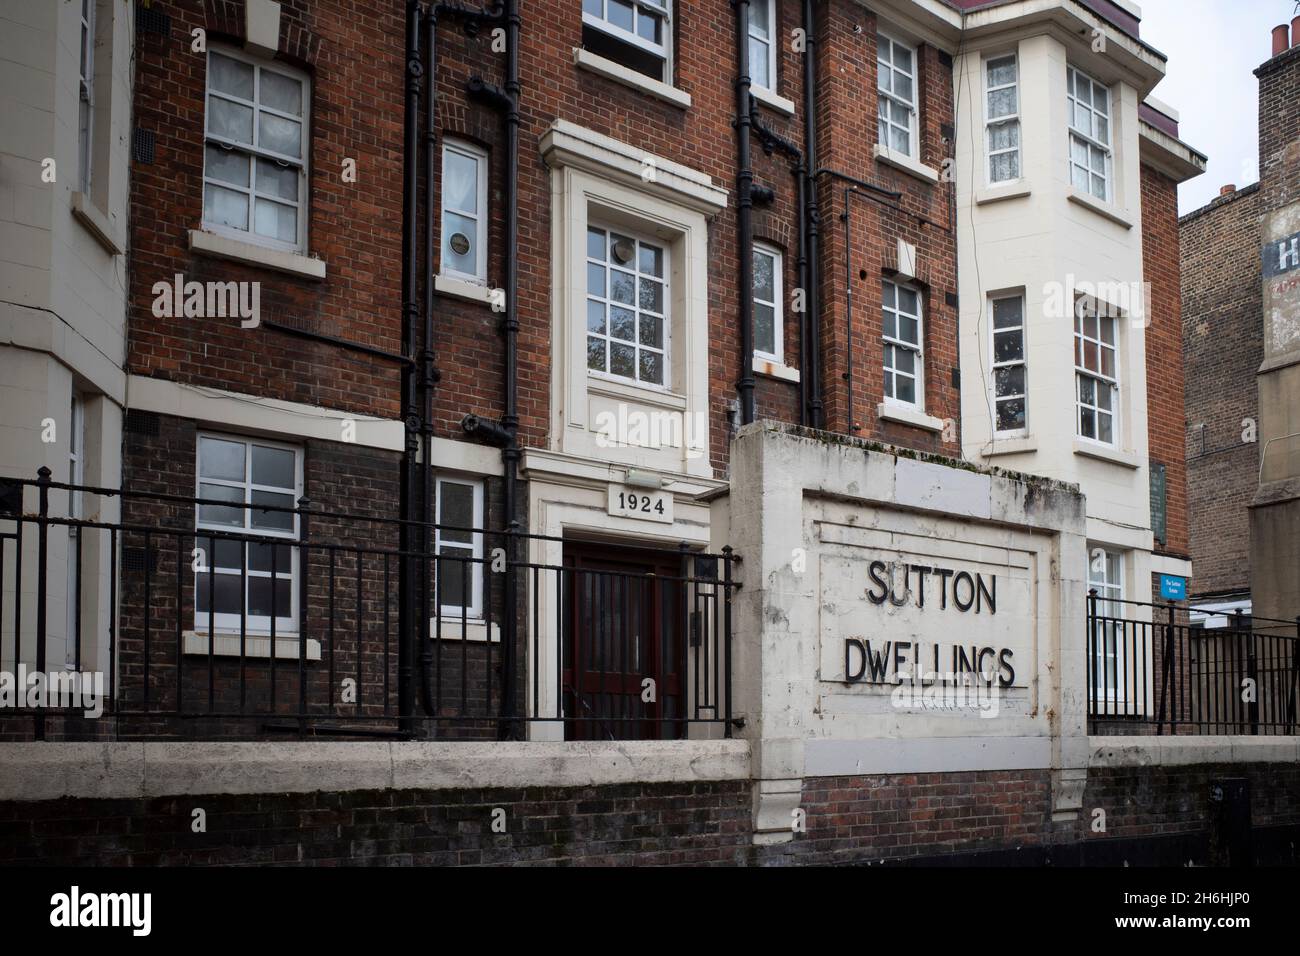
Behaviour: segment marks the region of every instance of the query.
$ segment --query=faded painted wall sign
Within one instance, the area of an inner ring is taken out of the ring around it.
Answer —
[[[1264,224],[1261,262],[1263,279],[1264,337],[1265,359],[1300,350],[1300,204],[1294,204],[1268,216]]]

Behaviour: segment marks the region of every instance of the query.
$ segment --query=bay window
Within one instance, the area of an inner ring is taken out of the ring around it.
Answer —
[[[992,302],[993,324],[993,345],[992,364],[994,383],[995,431],[1000,434],[1024,432],[1027,426],[1027,364],[1025,344],[1024,298],[1021,294],[994,298]]]
[[[1110,94],[1107,88],[1072,67],[1067,67],[1067,108],[1069,124],[1069,154],[1071,182],[1075,189],[1104,201],[1111,200]]]
[[[1017,58],[1014,54],[990,59],[986,64],[986,117],[989,181],[992,185],[1020,178],[1020,135]]]
[[[1075,335],[1074,339],[1077,399],[1077,429],[1079,437],[1109,445],[1116,444],[1116,418],[1118,406],[1117,318],[1100,311],[1085,300],[1081,300],[1075,311]]]

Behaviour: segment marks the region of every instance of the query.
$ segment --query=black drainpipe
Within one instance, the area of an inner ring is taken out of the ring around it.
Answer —
[[[411,556],[415,541],[417,465],[419,415],[416,396],[416,370],[413,363],[402,366],[402,411],[405,428],[405,441],[400,480],[399,585],[398,708],[401,729],[408,734],[415,731],[415,690],[413,670],[417,650],[416,589],[415,565]],[[418,184],[417,120],[424,73],[420,52],[419,35],[421,12],[418,0],[408,0],[406,23],[406,75],[404,129],[403,302],[403,353],[410,356],[415,346],[415,325],[418,312],[416,230]]]
[[[803,220],[805,253],[807,258],[806,284],[804,288],[807,355],[801,350],[802,379],[806,379],[808,422],[813,428],[824,428],[821,376],[822,360],[820,348],[820,263],[819,204],[817,184],[816,106],[815,27],[812,0],[803,0],[802,22],[805,46],[803,64],[804,123],[805,135],[803,192],[806,196],[806,207]]]
[[[508,739],[521,738],[520,727],[514,722],[517,667],[516,629],[517,613],[516,591],[519,542],[517,536],[520,531],[517,510],[517,470],[521,455],[518,439],[518,421],[517,389],[518,363],[517,344],[519,325],[517,307],[518,266],[517,251],[519,221],[518,210],[518,174],[520,115],[519,49],[521,20],[518,0],[506,0],[507,64],[506,93],[509,97],[506,189],[508,246],[507,250],[505,408],[502,423],[510,436],[510,443],[503,449],[504,481],[503,496],[507,522],[507,557],[509,564],[504,591],[506,606],[504,635],[501,736]]]
[[[518,187],[520,112],[519,46],[521,21],[517,0],[506,0],[504,7],[507,53],[506,81],[502,91],[477,76],[470,79],[467,90],[475,98],[501,111],[506,119],[506,268],[504,334],[504,410],[499,424],[473,415],[466,415],[461,424],[467,435],[482,437],[502,447],[503,471],[503,505],[506,529],[505,544],[507,569],[503,583],[502,700],[498,732],[501,739],[519,739],[522,735],[516,712],[518,658],[517,637],[519,544],[521,530],[518,515],[518,466],[523,454],[518,442],[518,338],[519,324],[517,308],[518,272]]]
[[[433,337],[435,247],[434,173],[438,139],[436,105],[436,35],[439,7],[434,5],[425,17],[430,89],[426,98],[425,149],[425,289],[422,346],[420,357],[420,367],[423,392],[423,411],[421,427],[421,441],[423,452],[422,518],[419,531],[421,547],[419,641],[421,679],[419,683],[422,708],[427,716],[435,716],[433,677],[433,642],[428,631],[431,621],[433,581],[428,558],[431,547],[431,524],[435,519],[432,451],[434,432],[433,423],[435,386],[440,377],[434,366]]]
[[[736,125],[738,140],[738,164],[737,187],[738,200],[737,221],[739,243],[740,351],[740,372],[737,385],[741,424],[750,424],[755,418],[753,355],[753,311],[752,292],[753,278],[752,185],[753,177],[750,154],[750,136],[752,107],[748,49],[749,0],[736,0],[736,36],[738,75],[736,81]]]

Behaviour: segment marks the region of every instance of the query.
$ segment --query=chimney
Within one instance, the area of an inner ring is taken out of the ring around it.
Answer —
[[[1235,193],[1236,189],[1235,184],[1228,184],[1221,187],[1219,195],[1222,196],[1226,196]]]
[[[1291,22],[1292,47],[1300,45],[1300,16],[1295,16]]]
[[[1284,52],[1289,48],[1290,42],[1290,31],[1287,25],[1283,24],[1273,28],[1272,33],[1272,56],[1275,57]]]

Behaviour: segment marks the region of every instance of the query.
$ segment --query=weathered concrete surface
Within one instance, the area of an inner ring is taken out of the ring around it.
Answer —
[[[68,797],[113,799],[202,794],[250,794],[395,789],[433,789],[552,786],[569,787],[639,782],[647,783],[746,779],[750,771],[749,743],[743,740],[579,742],[445,742],[99,743],[0,743],[0,800],[37,801]]]

